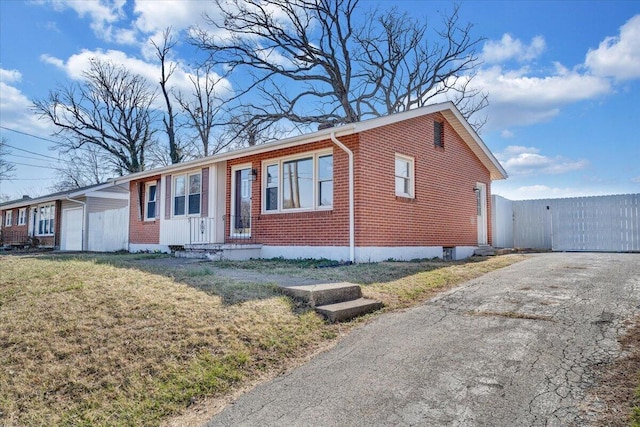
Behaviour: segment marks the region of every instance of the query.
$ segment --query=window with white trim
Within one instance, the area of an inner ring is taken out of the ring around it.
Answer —
[[[5,226],[8,227],[12,226],[13,218],[12,220],[13,214],[12,216],[13,212],[12,210],[8,210],[5,214]]]
[[[199,215],[201,211],[201,173],[196,173],[194,174],[188,174],[174,177],[173,212],[173,216],[195,215]]]
[[[55,207],[54,203],[49,205],[42,205],[38,206],[37,211],[37,225],[38,223],[37,235],[53,235],[55,230],[54,228],[55,220]]]
[[[21,226],[26,224],[27,220],[26,219],[26,213],[27,209],[25,208],[20,208],[18,214],[18,223],[17,225]]]
[[[329,209],[333,204],[333,155],[325,151],[307,154],[299,157],[289,157],[264,163],[264,183],[263,212],[282,212],[300,210]]]
[[[155,220],[156,216],[157,208],[157,182],[150,182],[146,184],[145,199],[145,220]]]
[[[395,159],[395,192],[396,196],[412,198],[414,197],[414,159],[410,157],[396,154]]]

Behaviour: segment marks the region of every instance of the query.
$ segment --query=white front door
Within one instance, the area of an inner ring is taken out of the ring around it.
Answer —
[[[77,251],[82,250],[83,228],[83,209],[81,206],[80,208],[64,209],[62,213],[62,224],[60,250]]]
[[[488,243],[487,211],[487,191],[486,184],[478,182],[476,183],[477,213],[477,223],[478,241],[478,245],[487,245]]]

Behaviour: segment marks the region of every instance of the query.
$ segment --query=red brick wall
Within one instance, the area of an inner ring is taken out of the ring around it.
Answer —
[[[339,139],[355,153],[355,216],[356,246],[473,246],[477,244],[476,196],[473,190],[477,182],[487,183],[487,220],[488,238],[491,239],[490,202],[490,183],[489,172],[439,113],[409,120]],[[236,165],[251,163],[251,167],[257,169],[258,176],[252,187],[252,236],[256,242],[273,245],[336,245],[345,246],[349,244],[348,193],[348,155],[330,141],[330,140],[237,159],[227,162],[226,216],[230,216],[232,188],[231,169]],[[332,210],[294,213],[262,214],[262,161],[332,147],[334,157],[334,205]],[[395,196],[395,153],[415,158],[415,198],[410,199]],[[444,149],[433,145],[433,119],[444,122]],[[226,226],[225,235],[228,241],[230,228]]]
[[[159,244],[160,224],[160,219],[156,216],[156,220],[144,221],[144,203],[146,196],[146,183],[160,181],[160,176],[158,175],[141,180],[130,182],[130,199],[129,221],[130,225],[129,230],[129,242],[135,244]],[[160,207],[159,203],[161,195],[160,191],[160,185],[157,189],[158,193],[156,208],[156,212],[159,212]]]
[[[412,119],[364,132],[360,137],[360,157],[356,167],[356,246],[473,246],[477,244],[476,196],[473,189],[477,182],[487,183],[487,207],[490,206],[490,185],[489,172],[439,113]],[[415,198],[410,199],[395,196],[395,153],[415,158]],[[444,122],[444,149],[433,145],[433,119]],[[490,208],[487,214],[489,239],[491,235],[490,224]]]
[[[23,225],[18,225],[19,208],[11,209],[12,213],[12,222],[11,226],[6,226],[6,217],[8,210],[3,211],[0,216],[2,231],[3,229],[3,243],[8,244],[20,244],[25,243],[28,239],[28,232],[29,216],[31,211],[27,207],[26,216],[26,223]]]
[[[252,240],[260,243],[272,245],[317,246],[329,246],[336,245],[345,246],[349,244],[348,191],[348,157],[346,153],[336,146],[328,140],[227,161],[226,217],[230,219],[231,211],[232,179],[231,174],[232,166],[251,163],[252,168],[257,169],[258,175],[252,186],[252,204],[251,208],[252,216]],[[333,148],[334,190],[333,209],[317,211],[263,214],[261,210],[263,193],[261,189],[262,179],[262,160],[274,159],[312,151]],[[358,137],[354,135],[340,139],[343,143],[353,150],[357,148]],[[225,238],[229,241],[229,228],[228,221],[225,227]]]

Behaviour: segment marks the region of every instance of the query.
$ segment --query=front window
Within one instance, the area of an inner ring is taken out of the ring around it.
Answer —
[[[304,158],[283,163],[283,209],[308,209],[313,207],[313,158]]]
[[[153,183],[148,183],[146,186],[146,207],[145,220],[153,220],[156,218],[157,200],[157,184]]]
[[[304,157],[293,159],[289,158],[273,161],[269,164],[265,164],[266,174],[264,174],[264,204],[263,208],[265,212],[282,212],[292,210],[309,210],[323,208],[330,208],[333,204],[333,155],[325,152],[309,154]]]
[[[5,216],[5,225],[6,227],[10,227],[12,224],[12,213],[14,213],[10,210],[7,210]]]
[[[395,192],[397,196],[404,197],[413,197],[414,163],[412,158],[399,155],[396,155],[395,160]]]
[[[173,213],[174,216],[192,215],[199,215],[201,211],[201,176],[198,172],[197,174],[178,176],[174,178]]]
[[[55,205],[51,204],[52,205],[43,205],[38,207],[38,211],[37,215],[38,221],[38,235],[50,235],[54,234]]]
[[[18,221],[18,225],[25,225],[26,223],[26,213],[27,209],[25,208],[21,208],[20,210],[19,208]]]

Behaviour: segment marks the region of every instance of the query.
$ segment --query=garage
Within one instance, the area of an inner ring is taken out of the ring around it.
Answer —
[[[77,208],[63,209],[62,216],[62,224],[60,248],[61,250],[74,251],[80,251],[84,248],[82,247],[83,237],[83,220],[84,216],[82,207]]]

